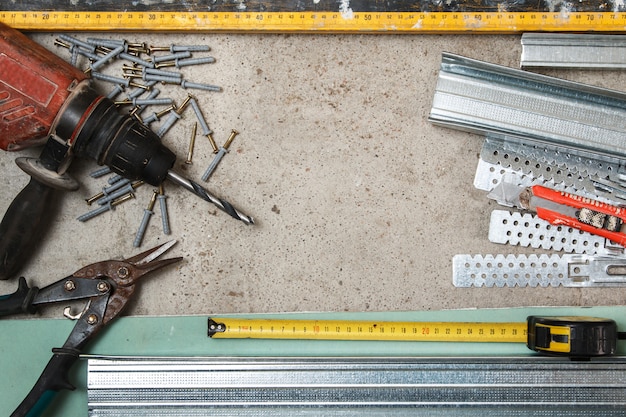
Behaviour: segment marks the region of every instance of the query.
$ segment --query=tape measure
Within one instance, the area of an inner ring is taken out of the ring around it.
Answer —
[[[36,11],[0,10],[0,21],[19,30],[61,31],[72,30],[97,31],[178,31],[219,32],[264,32],[275,33],[292,32],[349,33],[507,33],[538,31],[570,31],[623,32],[626,27],[626,12],[591,11],[583,12],[547,12],[543,11],[513,12],[466,11],[460,12],[421,12],[317,11],[293,11],[271,12],[237,11],[226,12],[194,11],[74,11],[66,10]]]
[[[234,318],[208,318],[208,336],[212,338],[248,339],[289,339],[375,341],[453,342],[506,343],[524,343],[532,350],[546,354],[576,358],[586,358],[598,356],[609,356],[616,353],[618,339],[626,338],[626,334],[617,332],[617,324],[611,319],[588,317],[551,317],[529,316],[526,322],[387,322],[331,320],[248,319]]]

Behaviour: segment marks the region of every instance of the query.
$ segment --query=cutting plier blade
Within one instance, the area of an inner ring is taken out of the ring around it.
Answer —
[[[36,287],[28,288],[24,279],[20,279],[18,292],[0,298],[0,313],[3,304],[8,305],[6,300],[11,300],[11,307],[18,312],[29,311],[38,304],[83,298],[88,299],[85,309],[77,318],[75,325],[63,346],[53,349],[53,356],[30,392],[10,417],[28,416],[32,410],[45,408],[51,393],[64,389],[73,389],[68,377],[69,371],[78,358],[85,344],[91,340],[105,325],[119,315],[134,293],[137,281],[146,274],[180,261],[181,257],[159,260],[158,258],[172,247],[176,241],[170,241],[125,260],[111,260],[94,263],[80,269],[73,274],[39,291]],[[83,297],[71,293],[90,280],[93,286],[86,285],[81,289]]]

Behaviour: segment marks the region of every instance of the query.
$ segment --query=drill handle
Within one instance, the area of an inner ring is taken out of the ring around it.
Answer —
[[[42,237],[47,226],[47,220],[51,218],[49,212],[53,197],[54,189],[32,177],[30,181],[11,203],[0,224],[0,279],[5,280],[15,276],[31,255],[36,244]]]

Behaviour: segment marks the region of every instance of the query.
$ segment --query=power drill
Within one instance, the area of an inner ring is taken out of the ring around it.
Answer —
[[[230,203],[213,195],[197,183],[181,176],[171,170],[176,159],[175,154],[161,143],[160,137],[134,117],[120,113],[113,102],[95,91],[87,75],[36,43],[26,36],[0,22],[0,149],[14,151],[37,145],[44,145],[39,158],[16,158],[17,165],[31,176],[31,180],[12,202],[0,224],[0,279],[7,279],[15,275],[29,257],[51,217],[50,206],[54,190],[76,190],[80,185],[66,173],[73,157],[93,158],[99,165],[108,165],[112,171],[132,180],[141,180],[156,186],[166,179],[175,182],[244,223],[252,225],[253,219],[234,208]]]

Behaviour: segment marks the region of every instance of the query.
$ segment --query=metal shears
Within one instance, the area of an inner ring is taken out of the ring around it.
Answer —
[[[111,260],[94,263],[80,269],[71,275],[43,288],[29,287],[24,277],[20,277],[17,292],[0,297],[0,316],[24,313],[34,313],[39,305],[75,300],[88,299],[87,303],[81,313],[70,318],[78,320],[62,348],[52,348],[53,355],[36,383],[22,402],[10,416],[15,417],[35,415],[43,411],[56,392],[65,389],[74,389],[68,378],[69,370],[78,359],[82,349],[91,339],[122,311],[136,290],[138,280],[146,274],[180,261],[183,257],[156,260],[177,242],[173,240],[124,260]],[[70,316],[67,308],[65,316]]]

